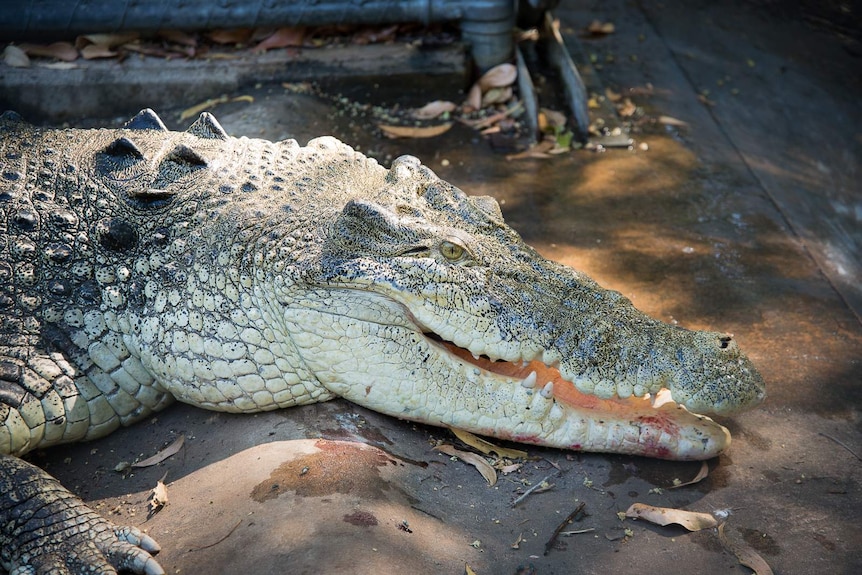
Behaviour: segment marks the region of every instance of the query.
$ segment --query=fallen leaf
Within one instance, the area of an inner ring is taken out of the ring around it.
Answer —
[[[116,57],[118,53],[112,50],[109,46],[100,44],[89,44],[80,49],[81,56],[87,60]]]
[[[520,101],[516,101],[508,106],[509,107],[502,111],[487,117],[473,120],[463,118],[458,118],[459,121],[468,126],[477,130],[481,130],[500,121],[509,116],[519,114],[523,109],[523,105]]]
[[[605,97],[612,102],[619,102],[622,98],[621,94],[613,91],[610,87],[605,89]]]
[[[469,91],[466,99],[464,105],[468,112],[481,109],[482,91],[480,87],[476,82]]]
[[[22,68],[30,66],[30,60],[25,51],[18,47],[13,45],[7,45],[3,53],[4,62],[8,65],[12,67]]]
[[[288,47],[302,47],[305,36],[306,27],[285,27],[279,29],[256,45],[253,49],[254,52],[263,52],[269,49]]]
[[[155,465],[163,461],[169,457],[177,453],[183,447],[185,436],[181,434],[176,440],[167,447],[151,457],[139,462],[134,463],[130,466],[140,468]]]
[[[505,63],[496,66],[487,71],[477,82],[483,93],[493,88],[509,87],[513,84],[517,78],[517,68],[511,64]]]
[[[351,40],[353,44],[362,45],[387,42],[394,40],[400,25],[396,24],[381,28],[377,27],[371,27],[365,28],[354,34]]]
[[[629,117],[635,114],[637,107],[629,98],[625,98],[623,102],[618,105],[618,112],[621,117]]]
[[[75,41],[75,48],[82,50],[89,45],[97,45],[104,46],[111,49],[130,42],[139,38],[139,34],[135,33],[120,33],[116,34],[90,34],[78,36]]]
[[[247,42],[252,36],[252,30],[245,28],[234,28],[236,29],[222,30],[214,30],[206,33],[206,37],[217,44],[242,44]]]
[[[231,98],[225,95],[223,95],[217,98],[209,99],[201,103],[186,109],[181,112],[180,117],[180,121],[186,120],[198,115],[202,112],[212,108],[217,105],[232,102],[238,102],[242,101],[252,103],[254,102],[254,98],[249,95],[243,95]]]
[[[615,32],[615,25],[611,22],[602,22],[598,20],[593,20],[587,28],[588,32],[595,35],[606,35],[611,34]]]
[[[721,523],[718,527],[718,538],[724,549],[734,554],[741,564],[753,570],[756,575],[773,575],[773,572],[764,559],[751,547],[743,541],[730,541],[724,532],[724,527],[726,523]]]
[[[511,544],[511,548],[514,549],[519,549],[521,543],[526,541],[523,537],[523,533],[519,533],[519,535],[515,542]]]
[[[686,482],[678,483],[675,481],[673,486],[668,488],[673,489],[697,483],[701,481],[708,476],[709,470],[708,464],[704,461],[703,461],[700,469],[696,476],[691,480]]]
[[[499,457],[503,457],[513,459],[524,459],[528,457],[527,452],[520,450],[504,448],[499,447],[467,431],[455,428],[450,428],[453,433],[460,440],[466,444],[471,446],[485,454],[496,453]]]
[[[149,515],[151,516],[161,510],[168,502],[167,490],[163,480],[158,480],[156,486],[151,491],[148,500]]]
[[[540,128],[543,120],[547,126],[554,128],[559,127],[563,127],[566,125],[567,121],[565,114],[557,111],[546,108],[541,108],[539,116],[540,120]]]
[[[30,56],[36,56],[54,58],[62,61],[69,62],[76,60],[79,56],[78,50],[69,42],[56,42],[48,45],[34,44],[22,44],[18,46]]]
[[[190,47],[196,47],[198,43],[196,36],[180,30],[165,30],[157,32],[159,36],[167,41],[172,43]]]
[[[664,115],[662,115],[657,118],[658,122],[662,124],[667,125],[681,127],[687,127],[688,123],[673,117]]]
[[[522,152],[505,156],[507,160],[515,160],[533,158],[545,159],[552,157],[548,152],[554,148],[556,144],[555,139],[549,138],[550,139],[545,139]]]
[[[590,97],[587,104],[589,109],[596,109],[600,108],[600,105],[597,98],[595,97]]]
[[[660,507],[639,503],[633,503],[626,512],[626,517],[643,519],[658,525],[678,524],[690,531],[697,531],[714,527],[719,524],[713,515],[706,513],[694,512],[677,509]]]
[[[513,90],[511,86],[498,88],[493,88],[489,90],[482,96],[481,105],[482,108],[488,107],[497,104],[505,103],[511,99],[513,94]]]
[[[391,138],[428,138],[438,136],[446,132],[452,127],[452,122],[430,126],[396,126],[379,124],[378,127],[385,135]]]
[[[467,564],[465,562],[465,575],[477,575],[475,571]]]
[[[516,464],[505,465],[499,468],[499,471],[505,475],[512,473],[520,469],[523,464],[520,463]]]
[[[466,463],[473,465],[491,486],[495,485],[497,478],[496,472],[492,466],[483,458],[477,454],[459,450],[453,446],[448,444],[441,444],[433,449],[443,452],[448,455],[457,457]]]
[[[434,119],[443,114],[451,112],[455,110],[457,106],[453,102],[440,100],[435,100],[412,112],[412,116],[417,119],[426,120]]]

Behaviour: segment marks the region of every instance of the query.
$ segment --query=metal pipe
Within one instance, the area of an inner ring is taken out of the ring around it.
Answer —
[[[475,63],[482,70],[510,59],[513,51],[512,31],[515,10],[513,0],[90,0],[0,0],[0,38],[7,40],[57,39],[92,33],[143,32],[178,29],[189,30],[266,26],[311,26],[341,24],[375,24],[408,22],[429,23],[447,21],[460,21],[464,40],[471,44]]]

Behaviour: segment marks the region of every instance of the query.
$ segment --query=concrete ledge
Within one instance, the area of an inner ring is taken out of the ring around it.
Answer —
[[[459,43],[427,49],[397,43],[361,46],[336,46],[317,49],[279,50],[260,54],[232,53],[223,58],[172,60],[134,55],[122,61],[112,60],[75,61],[75,68],[61,70],[35,65],[29,68],[16,68],[0,65],[0,110],[11,109],[33,119],[45,117],[59,122],[74,117],[125,114],[166,101],[193,102],[231,92],[248,83],[280,81],[314,81],[337,77],[420,74],[429,75],[465,75],[466,83],[467,55],[464,45]]]

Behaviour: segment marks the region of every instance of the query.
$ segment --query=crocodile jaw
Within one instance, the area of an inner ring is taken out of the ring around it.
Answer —
[[[557,369],[538,360],[526,362],[492,361],[425,332],[405,306],[381,295],[357,290],[330,290],[318,306],[305,299],[302,306],[285,310],[288,330],[308,367],[330,392],[365,407],[400,418],[438,426],[458,428],[493,437],[526,443],[583,451],[609,452],[679,460],[700,460],[717,456],[730,445],[730,434],[725,428],[704,416],[694,414],[671,401],[655,406],[649,398],[604,399],[581,393],[572,384],[564,380]]]

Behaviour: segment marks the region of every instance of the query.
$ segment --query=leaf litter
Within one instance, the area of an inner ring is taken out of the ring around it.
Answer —
[[[139,468],[152,466],[157,464],[177,453],[182,447],[186,436],[180,435],[177,439],[168,446],[151,457],[141,461],[131,464],[131,467]]]
[[[440,444],[433,448],[436,450],[461,460],[475,467],[488,483],[490,487],[497,483],[497,477],[496,470],[484,458],[477,454],[457,449],[453,446],[448,444]]]

